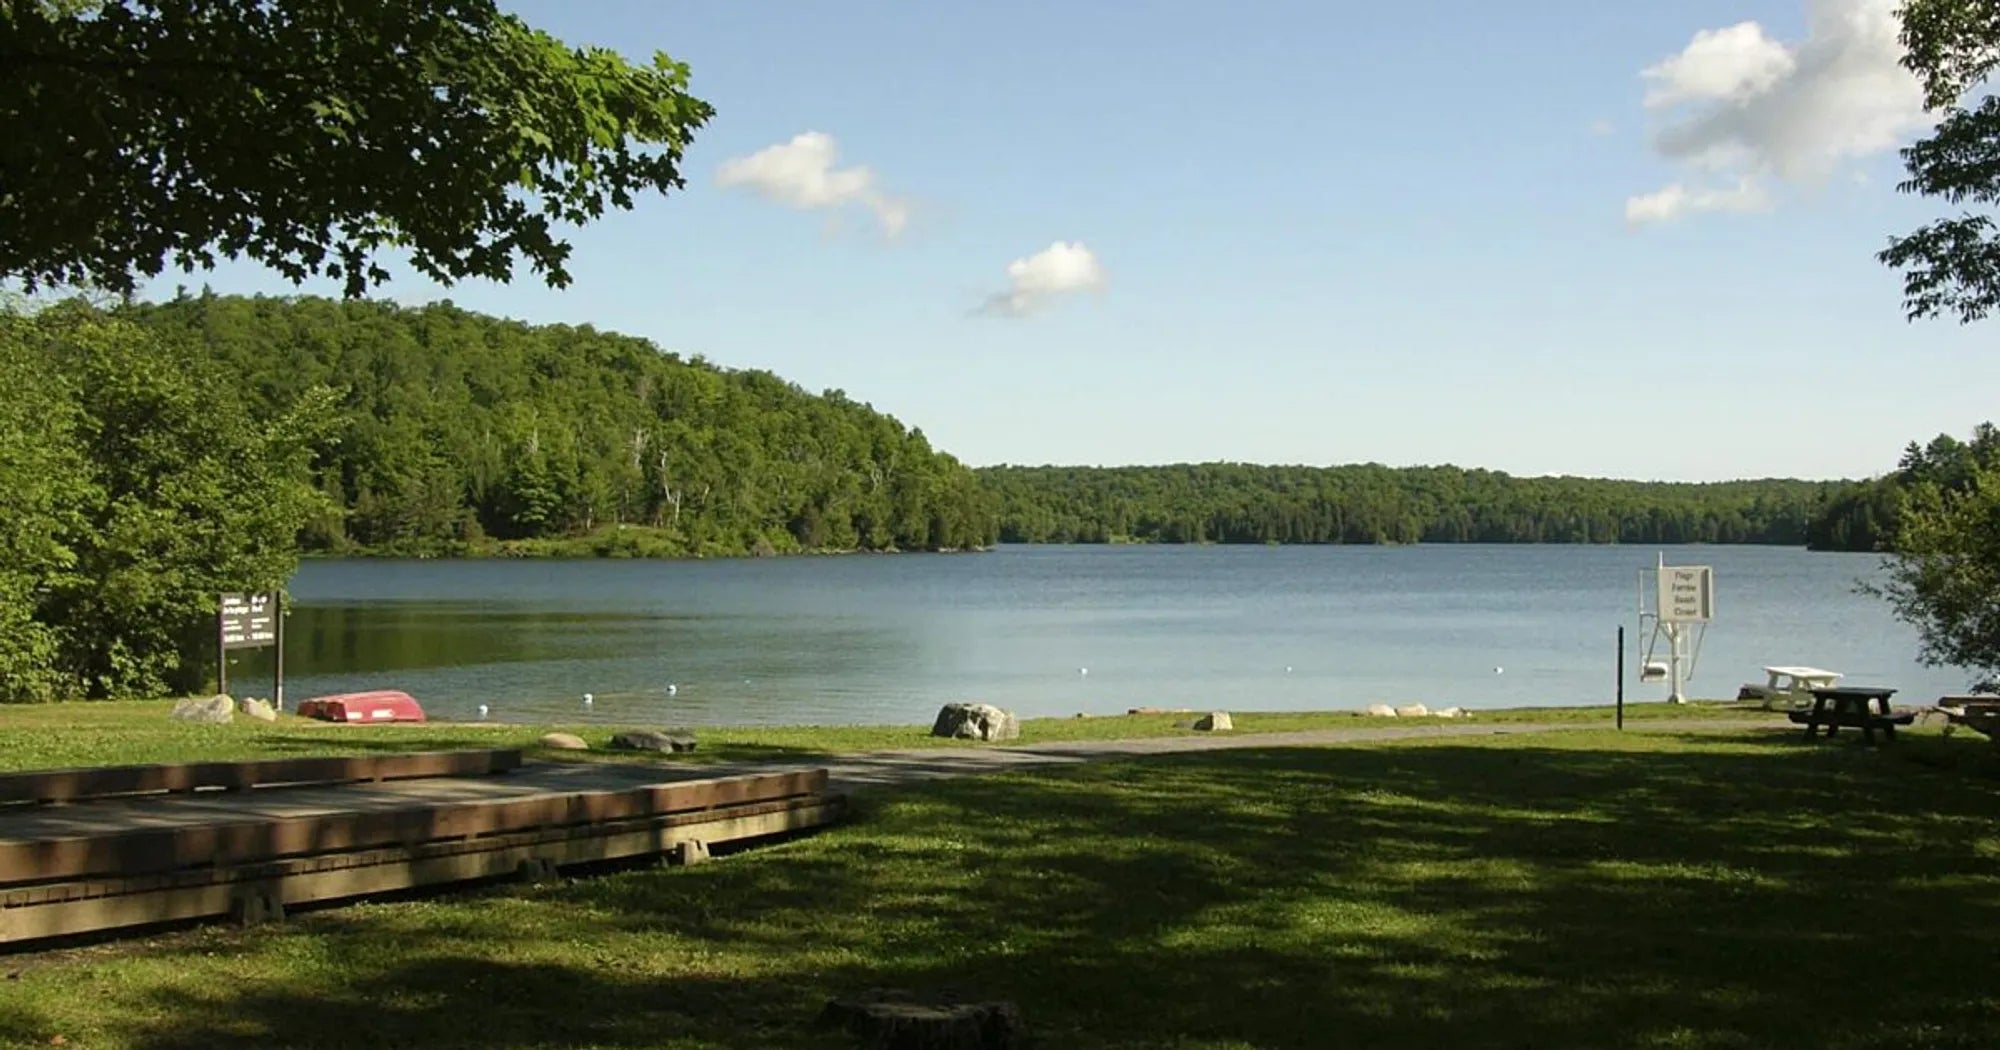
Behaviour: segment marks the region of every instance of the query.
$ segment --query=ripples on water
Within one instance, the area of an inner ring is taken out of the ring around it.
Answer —
[[[1615,629],[1626,623],[1636,649],[1636,573],[1654,563],[1655,547],[1422,546],[1412,547],[1007,547],[988,554],[866,556],[713,561],[313,561],[295,577],[287,637],[288,698],[365,688],[406,688],[437,718],[466,719],[484,702],[497,720],[708,723],[921,723],[948,699],[987,699],[1029,716],[1119,712],[1140,705],[1257,710],[1320,709],[1417,700],[1474,707],[1608,702],[1614,693]],[[1729,697],[1765,663],[1806,663],[1846,672],[1850,683],[1887,683],[1920,700],[1963,688],[1964,675],[1914,665],[1915,636],[1853,584],[1876,569],[1875,557],[1744,547],[1667,548],[1669,563],[1715,565],[1718,609],[1690,693]],[[1665,689],[1632,681],[1637,651],[1627,654],[1628,699],[1659,699]],[[238,653],[231,678],[248,683],[265,670]]]

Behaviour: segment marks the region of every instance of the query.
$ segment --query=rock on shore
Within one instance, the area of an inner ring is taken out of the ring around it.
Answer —
[[[973,702],[953,702],[945,705],[940,709],[931,731],[933,737],[968,739],[992,742],[1018,739],[1020,735],[1019,722],[1013,713],[993,705]]]
[[[218,693],[207,697],[190,697],[179,700],[170,713],[171,718],[181,721],[215,724],[226,724],[232,721],[235,705],[231,697],[225,694]]]

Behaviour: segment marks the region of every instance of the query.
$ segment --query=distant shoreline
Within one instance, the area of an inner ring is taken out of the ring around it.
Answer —
[[[368,559],[373,560],[639,560],[684,561],[786,557],[830,557],[917,554],[988,554],[1001,547],[1227,547],[1234,548],[1289,547],[1611,547],[1648,548],[1665,546],[1745,547],[1805,550],[1817,553],[1858,553],[1791,542],[1745,541],[1741,542],[1687,541],[1676,543],[1608,541],[1381,541],[1377,542],[1183,541],[1120,537],[1105,540],[1013,541],[987,546],[952,548],[782,548],[772,544],[760,549],[733,549],[713,545],[689,551],[677,543],[657,538],[657,531],[645,526],[626,526],[577,537],[466,541],[447,545],[373,546],[301,552],[304,560]]]

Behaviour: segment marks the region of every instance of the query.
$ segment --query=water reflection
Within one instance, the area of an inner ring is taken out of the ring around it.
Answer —
[[[298,605],[287,620],[288,697],[371,688],[403,688],[418,696],[435,718],[471,718],[481,702],[502,720],[756,722],[849,720],[871,691],[863,684],[882,668],[922,663],[908,635],[886,627],[795,616],[695,616],[518,608],[460,601],[397,601],[350,605]],[[255,656],[232,663],[232,680],[260,685],[269,677],[268,660]],[[591,709],[579,704],[584,692],[595,695]]]
[[[496,609],[472,603],[415,601],[373,605],[300,607],[287,621],[289,660],[322,673],[401,670],[505,662],[525,663],[596,656],[616,656],[673,622],[670,618],[624,614]]]

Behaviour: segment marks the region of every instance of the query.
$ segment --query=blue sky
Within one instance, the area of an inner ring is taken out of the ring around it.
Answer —
[[[1455,463],[1503,470],[1668,479],[1860,476],[1890,470],[1903,444],[2000,416],[2000,328],[1902,320],[1899,277],[1871,258],[1887,239],[1939,213],[1929,202],[1898,196],[1895,145],[1922,132],[1881,24],[1892,0],[1466,3],[768,4],[538,0],[513,5],[530,22],[570,41],[680,58],[718,114],[687,155],[688,189],[576,233],[570,289],[466,283],[446,290],[403,272],[384,294],[407,303],[449,298],[465,307],[540,322],[588,323],[872,402],[969,462],[1125,464],[1187,461]],[[202,279],[221,292],[294,292],[288,281],[234,263]],[[1060,242],[1064,266],[1024,263]],[[749,161],[810,131],[824,137]]]

